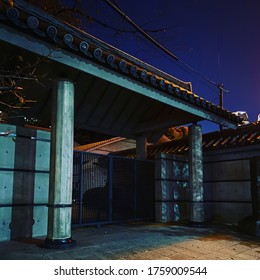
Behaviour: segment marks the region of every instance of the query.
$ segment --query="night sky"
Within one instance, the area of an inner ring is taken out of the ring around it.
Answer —
[[[190,71],[187,67],[164,54],[126,22],[106,4],[101,0],[86,1],[86,8],[95,20],[88,25],[87,32],[136,57],[184,81],[192,81],[193,92],[218,105],[218,84],[223,83],[226,91],[224,97],[224,107],[231,111],[246,111],[251,122],[256,121],[260,110],[260,82],[260,18],[259,14],[260,4],[258,0],[239,1],[231,0],[154,0],[145,1],[139,0],[115,1],[132,20],[145,30],[152,30],[149,34],[175,55],[178,59],[191,67],[200,74]],[[215,130],[219,127],[203,122],[203,131]],[[96,18],[112,28],[107,28],[96,22]],[[128,32],[121,32],[113,29],[122,29]]]

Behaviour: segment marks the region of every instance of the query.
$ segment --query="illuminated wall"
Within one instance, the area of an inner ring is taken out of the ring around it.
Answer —
[[[189,219],[189,177],[188,158],[183,156],[179,156],[167,154],[160,154],[156,156],[155,161],[155,217],[157,222],[166,222],[179,221]]]
[[[250,162],[251,158],[260,154],[259,147],[253,145],[249,147],[238,147],[234,149],[225,150],[220,150],[204,154],[203,172],[204,176],[203,184],[204,190],[204,199],[205,221],[213,221],[225,223],[232,223],[236,224],[245,217],[252,215],[251,185]],[[156,222],[182,222],[190,220],[190,203],[191,199],[189,187],[189,178],[188,157],[165,154],[158,154],[155,159],[155,195],[156,217]]]
[[[31,129],[5,124],[0,124],[0,159],[0,229],[0,241],[28,237],[33,237],[46,235],[47,228],[47,224],[49,177],[50,145],[50,133],[45,131]],[[6,136],[3,136],[6,132],[10,133]]]

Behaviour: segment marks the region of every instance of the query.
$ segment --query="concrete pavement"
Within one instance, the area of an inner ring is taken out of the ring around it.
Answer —
[[[237,231],[236,226],[211,224],[204,227],[194,227],[187,225],[183,225],[147,223],[127,223],[123,224],[105,225],[101,227],[88,227],[76,228],[72,230],[72,236],[77,242],[77,246],[69,249],[47,249],[41,246],[45,238],[35,238],[13,241],[0,242],[0,260],[118,260],[122,259],[127,260],[230,260],[260,260],[260,238],[243,234]]]

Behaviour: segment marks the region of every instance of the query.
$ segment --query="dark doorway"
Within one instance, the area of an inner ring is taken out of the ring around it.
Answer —
[[[115,222],[119,221],[136,220],[154,220],[154,165],[153,161],[131,159],[106,155],[93,154],[84,152],[74,152],[73,196],[72,225],[83,225]]]

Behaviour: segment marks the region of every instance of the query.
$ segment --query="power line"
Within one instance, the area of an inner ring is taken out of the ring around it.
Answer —
[[[108,5],[120,15],[121,15],[121,17],[129,23],[145,37],[154,44],[160,49],[162,50],[169,55],[169,56],[178,61],[179,60],[177,57],[164,47],[158,42],[154,39],[148,34],[140,27],[127,16],[121,9],[109,0],[104,0]]]
[[[160,49],[162,51],[172,58],[176,61],[180,63],[188,69],[194,73],[195,73],[208,82],[213,85],[217,87],[219,87],[219,84],[213,81],[202,74],[198,71],[193,68],[186,63],[181,60],[175,55],[153,38],[148,34],[139,26],[129,18],[125,12],[116,4],[113,2],[109,0],[103,0],[115,11],[126,21],[130,24],[147,39]]]
[[[201,85],[202,84],[216,94],[219,94],[219,84],[216,88],[216,83],[212,84],[213,83],[206,83],[205,80],[200,80]],[[177,64],[176,62],[176,66],[180,68],[183,71],[191,75],[191,72],[182,64]],[[138,38],[142,39],[144,44],[150,48],[155,49],[157,48],[155,46],[150,44],[149,46],[148,42],[142,37],[137,35],[138,37]],[[166,59],[170,61],[173,61],[163,52],[160,54]],[[227,94],[230,92],[230,91],[223,89],[224,93]],[[215,100],[220,97],[217,96],[214,100]]]

